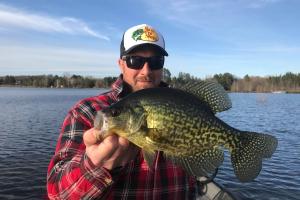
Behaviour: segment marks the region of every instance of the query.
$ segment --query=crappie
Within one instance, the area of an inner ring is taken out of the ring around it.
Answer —
[[[144,157],[150,168],[153,166],[155,151],[163,151],[166,159],[181,167],[189,174],[197,177],[202,176],[207,176],[222,164],[224,157],[223,148],[228,149],[231,155],[231,160],[234,171],[238,179],[243,182],[252,180],[257,177],[262,167],[262,159],[271,157],[277,146],[277,139],[271,135],[237,130],[224,122],[215,116],[216,112],[222,111],[230,108],[231,104],[229,99],[224,90],[220,90],[218,84],[209,84],[202,82],[189,86],[183,90],[172,88],[151,88],[138,91],[127,96],[118,102],[98,112],[95,121],[95,127],[101,129],[102,138],[114,133],[126,138],[143,150]],[[206,90],[203,90],[203,85],[205,85]]]

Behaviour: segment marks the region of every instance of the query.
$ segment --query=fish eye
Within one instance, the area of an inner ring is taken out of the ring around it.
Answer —
[[[111,112],[112,116],[115,117],[119,115],[120,115],[121,111],[120,109],[112,109]]]

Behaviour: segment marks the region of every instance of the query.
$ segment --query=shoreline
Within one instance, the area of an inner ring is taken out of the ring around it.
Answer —
[[[110,88],[106,88],[88,87],[83,88],[81,87],[39,87],[29,86],[13,85],[0,85],[0,88],[26,88],[41,89],[108,89]]]
[[[0,88],[21,88],[44,89],[110,89],[109,87],[107,88],[100,88],[94,87],[92,88],[88,87],[84,88],[78,87],[36,87],[30,86],[12,85],[0,85]],[[250,91],[226,91],[229,93],[257,93],[274,94],[300,94],[300,91],[289,90],[285,90],[283,91],[278,92],[276,91],[268,91],[264,92],[254,91],[248,92]]]

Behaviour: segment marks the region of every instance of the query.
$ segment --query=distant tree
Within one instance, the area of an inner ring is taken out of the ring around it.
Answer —
[[[82,88],[83,78],[82,76],[73,74],[69,79],[69,83],[70,83],[69,87],[76,88]]]
[[[250,78],[248,74],[246,74],[243,79],[248,82],[250,81]]]
[[[116,81],[117,77],[104,77],[103,80],[103,85],[105,88],[110,87],[112,83]]]
[[[102,79],[98,79],[97,81],[96,79],[95,87],[100,88],[104,88],[104,84]]]
[[[96,80],[90,77],[85,77],[84,80],[84,85],[83,83],[84,88],[91,88],[95,87]]]
[[[262,77],[245,75],[243,78],[235,78],[232,74],[228,73],[220,74],[216,74],[211,77],[207,77],[206,79],[214,79],[224,86],[223,87],[227,90],[230,90],[236,92],[267,92],[279,90],[285,90],[289,92],[300,92],[300,73],[287,72],[286,74],[274,76]],[[65,74],[64,76],[50,75],[26,76],[11,76],[9,75],[0,77],[0,84],[13,85],[35,87],[68,87],[85,88],[98,87],[105,88],[110,87],[113,82],[118,78],[110,76],[96,79],[92,77],[85,77],[78,75],[72,75]],[[171,72],[165,68],[163,72],[163,79],[171,85],[176,86],[184,85],[188,82],[192,82],[200,80],[200,78],[195,77],[189,74],[190,73],[180,72],[177,76],[171,77]]]
[[[233,83],[235,79],[233,75],[229,73],[226,73],[222,74],[218,74],[214,75],[214,77],[213,78],[224,87],[225,90],[230,90]]]
[[[10,76],[8,75],[4,77],[3,82],[4,84],[11,85],[15,85],[16,81],[15,77],[14,76]]]
[[[178,78],[177,80],[178,84],[183,85],[191,81],[192,79],[190,74],[188,73],[183,72],[179,72]]]
[[[171,73],[167,68],[163,68],[163,81],[167,83],[170,83],[171,81]]]

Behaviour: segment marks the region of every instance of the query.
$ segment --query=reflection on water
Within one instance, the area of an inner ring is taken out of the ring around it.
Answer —
[[[257,178],[252,182],[248,183],[239,183],[235,177],[232,170],[229,156],[227,155],[224,165],[221,168],[217,180],[236,194],[243,199],[300,199],[300,162],[299,158],[300,154],[300,94],[270,94],[262,93],[260,94],[230,94],[233,104],[232,108],[228,111],[218,114],[219,117],[231,125],[239,129],[267,133],[271,134],[277,137],[278,141],[278,147],[271,159],[265,159],[263,163],[263,167],[261,172]]]
[[[268,98],[268,94],[264,93],[256,93],[256,100],[258,103],[262,103],[263,104],[267,103]]]
[[[9,88],[0,88],[0,104],[1,108],[0,117],[1,126],[0,141],[0,199],[42,199],[46,194],[46,187],[45,189],[47,168],[50,159],[53,154],[59,132],[60,127],[67,112],[75,102],[82,98],[98,94],[103,91],[92,89],[51,89]]]
[[[44,89],[12,88],[0,88],[0,104],[1,108],[0,117],[1,126],[0,141],[0,199],[42,199],[46,193],[46,174],[49,161],[53,154],[60,127],[67,112],[74,103],[82,98],[98,94],[104,91],[93,89]],[[234,107],[228,111],[218,114],[219,117],[234,127],[245,130],[269,133],[276,136],[279,141],[278,148],[271,159],[264,160],[262,172],[252,183],[240,183],[234,176],[227,152],[224,164],[220,168],[216,180],[242,199],[300,199],[300,122],[300,94],[230,94]]]

